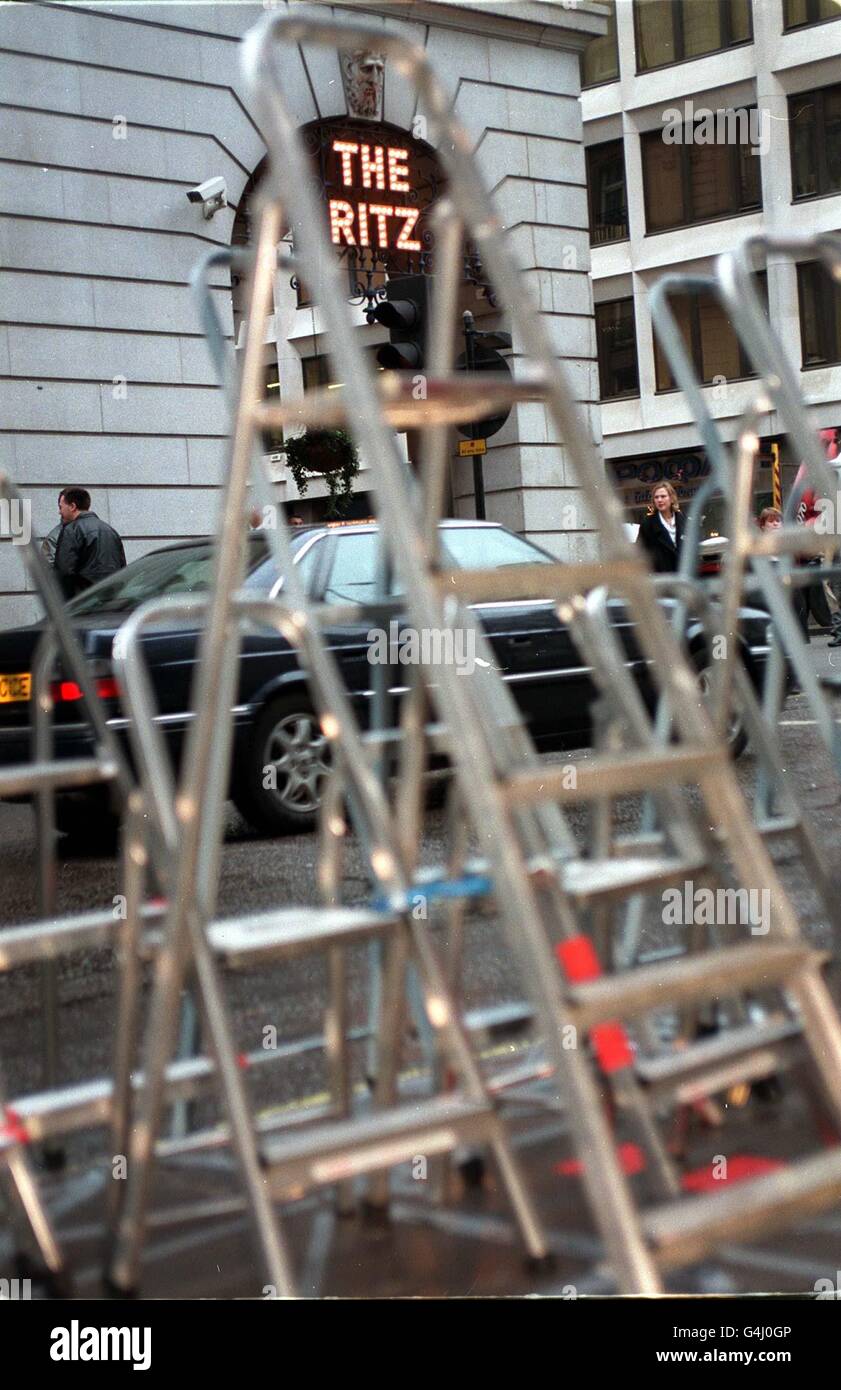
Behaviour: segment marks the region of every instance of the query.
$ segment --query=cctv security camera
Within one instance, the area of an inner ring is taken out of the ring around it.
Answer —
[[[227,205],[226,185],[224,177],[215,177],[207,180],[195,187],[188,190],[186,196],[191,203],[201,203],[204,218],[208,220],[220,209]]]

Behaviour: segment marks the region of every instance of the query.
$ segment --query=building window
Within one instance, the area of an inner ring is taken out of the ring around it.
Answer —
[[[326,386],[329,387],[337,385],[329,357],[325,354],[318,354],[313,356],[303,357],[301,361],[303,381],[303,388],[305,392]],[[376,357],[380,343],[370,345],[363,345],[363,350],[369,354],[373,370],[378,372],[384,370],[379,364]]]
[[[819,262],[810,262],[798,264],[798,288],[803,367],[841,363],[841,288],[830,277]]]
[[[264,398],[268,404],[280,404],[280,399],[279,363],[275,360],[264,367]],[[279,452],[284,442],[282,429],[263,431],[262,438],[264,452],[269,453]]]
[[[616,140],[589,147],[586,152],[591,244],[596,245],[627,239],[629,234],[628,222],[623,140]]]
[[[721,110],[697,118],[684,140],[672,142],[667,137],[672,134],[682,135],[687,127],[681,125],[675,132],[667,126],[643,135],[641,140],[647,231],[651,233],[689,224],[742,213],[762,207],[759,148],[755,140],[756,108],[741,108],[736,110]]]
[[[794,200],[841,191],[841,85],[795,95],[788,99],[793,196]]]
[[[841,10],[837,0],[783,0],[783,24],[785,31],[819,23],[823,21],[841,17]]]
[[[322,354],[313,356],[302,358],[303,388],[305,392],[330,384],[332,379],[330,363],[327,355]]]
[[[717,52],[752,40],[750,0],[634,0],[637,70],[641,72]]]
[[[581,87],[585,88],[615,80],[619,78],[619,64],[616,31],[616,7],[615,0],[605,0],[609,7],[608,26],[605,34],[590,41],[581,55]]]
[[[639,385],[633,297],[596,304],[595,309],[601,399],[605,400],[622,397],[639,395]]]
[[[740,342],[723,307],[714,296],[703,294],[670,296],[670,306],[680,329],[697,377],[704,384],[713,384],[718,377],[730,381],[756,376],[756,371]],[[675,383],[655,331],[655,361],[656,391],[675,390]],[[763,271],[757,275],[758,288],[767,310],[767,275]]]

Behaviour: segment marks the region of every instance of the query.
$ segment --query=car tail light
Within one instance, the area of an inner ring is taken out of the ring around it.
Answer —
[[[51,683],[51,693],[54,704],[65,704],[83,700],[83,692],[79,684],[73,680],[59,680]],[[93,672],[93,683],[96,694],[100,699],[106,700],[119,698],[120,692],[116,678],[112,674],[102,675],[97,675]]]

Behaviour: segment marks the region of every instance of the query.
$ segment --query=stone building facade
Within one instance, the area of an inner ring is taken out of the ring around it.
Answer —
[[[0,40],[10,110],[0,164],[3,184],[0,251],[5,326],[0,329],[0,386],[4,432],[0,460],[32,502],[34,527],[43,533],[56,523],[59,486],[77,482],[91,488],[95,509],[121,531],[129,559],[170,540],[204,534],[213,526],[225,453],[226,417],[189,291],[189,271],[202,253],[233,238],[266,149],[240,83],[238,41],[264,10],[249,3],[72,5],[2,6]],[[588,3],[416,3],[334,5],[402,31],[424,46],[453,96],[552,334],[599,439],[598,393],[579,84],[579,51],[605,27],[604,7]],[[484,469],[489,515],[571,557],[587,552],[593,539],[540,404],[519,407],[490,443]],[[338,55],[294,46],[284,54],[284,95],[301,125],[347,113]],[[320,352],[318,319],[278,276],[277,311],[267,345],[267,365],[276,360],[280,392],[302,390],[307,358]],[[19,622],[37,614],[16,547],[0,546],[0,624]],[[411,133],[417,113],[415,97],[399,74],[385,66],[383,121]],[[225,179],[228,205],[206,220],[186,192],[216,176]],[[470,460],[454,463],[455,510],[472,516]],[[215,290],[222,319],[235,340],[236,288],[220,273]],[[294,501],[295,487],[278,463],[279,497]],[[383,330],[367,327],[360,309],[360,331],[376,343]]]
[[[706,467],[699,429],[687,401],[658,371],[649,294],[656,281],[671,273],[711,274],[716,258],[750,235],[837,232],[841,227],[841,168],[838,161],[838,111],[841,107],[841,6],[833,0],[730,0],[722,7],[694,5],[694,0],[673,0],[669,14],[645,0],[611,0],[611,29],[585,67],[584,136],[593,178],[592,277],[598,322],[625,313],[627,364],[633,379],[603,383],[602,420],[605,458],[637,520],[651,485],[666,477],[688,498],[700,483],[699,465]],[[771,253],[765,282],[769,315],[795,372],[816,429],[841,427],[841,296],[813,270]],[[686,334],[708,407],[725,442],[734,440],[758,387],[747,362],[740,363],[727,322],[704,305]],[[693,147],[688,143],[691,120],[726,112],[752,112],[755,119],[743,160],[750,176],[751,196],[729,198],[723,185],[724,142]],[[682,214],[666,215],[671,187],[663,177],[663,162],[645,162],[675,114],[687,130],[670,150],[683,150],[693,200]],[[771,500],[770,444],[782,448],[784,494],[792,482],[800,460],[788,454],[784,420],[772,410],[762,420],[756,508]],[[605,154],[614,159],[611,189],[597,185]]]

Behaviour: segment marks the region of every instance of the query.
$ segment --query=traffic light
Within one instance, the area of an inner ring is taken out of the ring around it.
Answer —
[[[412,275],[389,280],[386,287],[387,297],[373,308],[369,317],[389,329],[389,344],[381,346],[376,353],[379,366],[392,370],[420,370],[424,364],[430,278],[423,275]]]
[[[495,374],[511,377],[511,369],[508,362],[499,352],[499,348],[512,348],[511,334],[499,331],[484,332],[476,330],[472,314],[464,314],[464,331],[466,351],[457,358],[454,364],[455,371],[474,372],[491,372]],[[469,439],[487,439],[499,431],[508,419],[511,407],[509,406],[499,415],[457,425],[458,433]]]

